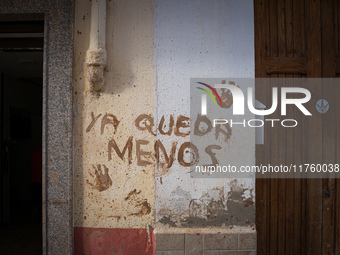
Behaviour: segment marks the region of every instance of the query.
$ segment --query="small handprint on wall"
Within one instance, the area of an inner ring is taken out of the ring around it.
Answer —
[[[102,191],[106,190],[112,186],[112,181],[108,173],[108,169],[103,163],[102,165],[98,164],[95,166],[96,165],[92,165],[94,171],[88,171],[89,175],[94,179],[91,183],[89,180],[86,180],[86,183],[90,185],[92,187],[96,189],[101,192]],[[103,165],[103,169],[102,171],[102,167]]]

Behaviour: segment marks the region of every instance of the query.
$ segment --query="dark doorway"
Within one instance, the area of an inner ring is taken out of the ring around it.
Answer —
[[[0,114],[1,125],[0,130],[0,151],[1,155],[0,190],[0,254],[42,254],[42,127],[43,49],[44,21],[40,15],[30,21],[0,21],[0,71],[1,75]]]

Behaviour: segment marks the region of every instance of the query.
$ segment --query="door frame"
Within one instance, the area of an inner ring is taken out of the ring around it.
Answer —
[[[43,132],[42,136],[43,158],[43,197],[42,201],[43,249],[43,254],[73,254],[73,150],[72,137],[73,133],[72,104],[72,75],[73,41],[74,0],[56,0],[52,1],[36,0],[30,1],[20,0],[13,2],[5,0],[0,2],[0,21],[21,21],[34,19],[40,15],[44,20],[44,42],[43,65]]]

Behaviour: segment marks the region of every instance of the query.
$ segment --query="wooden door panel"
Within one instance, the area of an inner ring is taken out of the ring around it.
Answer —
[[[255,72],[257,78],[291,78],[340,77],[340,27],[340,0],[254,0],[255,18]],[[340,183],[338,179],[291,179],[257,179],[256,184],[257,207],[256,212],[256,220],[258,235],[258,254],[340,254],[340,232],[339,228],[340,222],[339,212],[340,208]],[[340,95],[340,86],[331,89],[318,83],[310,83],[307,88],[312,94],[312,98],[307,105],[313,116],[306,118],[298,109],[288,108],[287,115],[297,120],[299,124],[295,129],[287,129],[279,127],[265,129],[265,144],[256,146],[256,157],[257,163],[277,165],[281,164],[328,163],[340,163],[340,127],[339,116],[340,104],[337,99]],[[256,87],[256,98],[266,106],[271,106],[271,91],[272,87],[288,86],[274,81],[270,83],[266,82]],[[332,102],[333,111],[323,115],[316,112],[314,104],[321,96]],[[323,191],[330,191],[330,197],[323,197]],[[270,118],[280,118],[278,110]],[[290,86],[302,86],[296,83]]]

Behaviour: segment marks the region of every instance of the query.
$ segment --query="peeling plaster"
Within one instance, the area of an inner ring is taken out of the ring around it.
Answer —
[[[158,213],[163,215],[159,222],[172,227],[204,227],[213,226],[218,227],[223,225],[226,226],[236,225],[243,226],[253,226],[255,222],[255,206],[253,197],[246,198],[245,193],[251,194],[252,190],[245,189],[240,186],[237,186],[237,180],[234,180],[231,185],[227,197],[224,196],[224,187],[219,188],[217,187],[206,192],[198,199],[191,199],[190,193],[183,191],[180,186],[170,194],[174,194],[179,195],[179,198],[172,198],[171,201],[172,210],[163,210]],[[185,208],[189,207],[189,212],[185,212]]]
[[[253,7],[252,1],[247,1],[241,4],[237,1],[188,1],[185,5],[179,0],[170,1],[162,0],[155,0],[154,41],[156,106],[155,111],[155,125],[172,116],[190,116],[189,98],[190,92],[190,78],[238,78],[254,78],[254,58]],[[204,228],[228,226],[228,229],[237,226],[254,226],[255,219],[254,196],[255,180],[251,178],[242,180],[215,178],[190,178],[189,168],[174,160],[171,169],[166,171],[160,166],[155,166],[155,172],[160,174],[156,175],[155,206],[155,216],[157,228]],[[216,139],[228,143],[229,155],[225,155],[238,164],[254,165],[255,161],[255,134],[243,136],[242,130],[237,128],[223,127],[223,133],[220,129],[215,135]],[[173,142],[182,144],[189,141],[190,137],[163,136],[171,128],[171,124],[168,129],[156,130],[156,139],[161,141],[165,148],[170,148]],[[209,123],[198,116],[195,120],[191,120],[191,125],[195,124],[194,135],[199,135],[209,131]],[[232,103],[230,93],[223,91],[222,96],[224,108],[229,109]],[[239,149],[248,156],[244,158],[240,157]],[[209,147],[207,151],[213,152],[214,147]],[[237,143],[237,150],[233,149]]]

